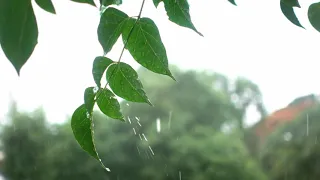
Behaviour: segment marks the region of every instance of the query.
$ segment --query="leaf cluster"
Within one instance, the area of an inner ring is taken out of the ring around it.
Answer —
[[[125,121],[124,116],[121,110],[120,104],[116,96],[123,99],[131,102],[152,104],[146,93],[137,73],[130,65],[121,61],[122,55],[124,51],[128,51],[134,59],[137,62],[143,67],[154,73],[165,75],[175,80],[169,68],[167,55],[165,47],[161,39],[160,33],[155,22],[151,19],[146,17],[142,17],[141,14],[144,4],[143,0],[141,9],[137,17],[130,17],[125,13],[113,7],[106,7],[102,12],[97,32],[99,41],[104,51],[104,56],[97,56],[93,62],[92,75],[97,87],[87,87],[84,93],[84,103],[77,108],[73,114],[71,124],[75,137],[82,148],[95,158],[101,162],[94,144],[92,111],[95,104],[99,107],[100,111],[108,117],[122,121]],[[171,21],[181,26],[189,28],[202,35],[194,26],[189,15],[189,6],[186,0],[170,1],[165,0],[164,2],[167,13]],[[123,49],[118,60],[113,60],[106,57],[120,37],[124,45]],[[101,78],[108,80],[104,87],[101,85]],[[156,7],[161,1],[154,1]],[[105,6],[114,3],[101,4]]]

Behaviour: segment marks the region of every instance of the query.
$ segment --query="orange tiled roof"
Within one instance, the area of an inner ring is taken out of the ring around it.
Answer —
[[[315,103],[314,99],[308,98],[306,98],[298,103],[292,104],[286,107],[276,111],[270,115],[266,117],[264,121],[256,128],[256,133],[260,138],[262,140],[268,135],[273,132],[274,129],[280,125],[286,122],[290,121],[294,119],[302,112],[307,108],[313,106]]]

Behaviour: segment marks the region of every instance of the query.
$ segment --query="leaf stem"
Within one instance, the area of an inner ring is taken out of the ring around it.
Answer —
[[[145,0],[143,0],[140,10],[138,17],[139,20],[141,17],[142,12],[145,2]]]

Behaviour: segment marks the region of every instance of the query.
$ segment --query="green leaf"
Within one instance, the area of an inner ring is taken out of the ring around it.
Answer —
[[[94,100],[96,94],[95,89],[94,87],[89,87],[85,89],[84,96],[84,100],[87,111],[91,114],[92,114],[93,109],[95,101]]]
[[[236,5],[235,0],[228,0],[229,2],[236,6],[237,4]]]
[[[93,137],[92,120],[92,116],[88,113],[86,108],[84,104],[83,104],[77,108],[74,112],[72,116],[71,123],[71,125],[75,138],[79,144],[82,148],[84,150],[96,159],[98,160],[100,159],[96,150]]]
[[[156,8],[162,0],[153,0],[153,2],[155,6]]]
[[[280,5],[282,13],[286,16],[287,19],[297,26],[302,27],[300,28],[304,28],[300,23],[294,11],[293,7],[287,5],[281,1],[280,0]]]
[[[107,54],[112,48],[121,34],[125,23],[128,18],[127,14],[119,10],[110,7],[105,10],[102,15],[100,19],[100,22],[98,28],[98,39],[103,48],[105,53]]]
[[[301,7],[298,1],[299,0],[282,0],[280,1],[290,7],[299,7],[300,8]]]
[[[3,50],[6,56],[12,64],[16,70],[19,76],[22,67],[27,61],[33,52],[35,47],[37,43],[38,35],[38,29],[36,20],[34,12],[32,7],[31,0],[0,0],[0,43]]]
[[[95,6],[96,6],[94,2],[94,0],[71,0],[71,1],[80,3],[84,3],[89,4]]]
[[[51,0],[35,0],[35,1],[38,5],[39,6],[44,10],[51,13],[56,14],[55,9]]]
[[[152,105],[146,94],[143,89],[143,85],[142,84],[138,78],[138,75],[136,71],[129,65],[125,63],[121,62],[118,64],[114,64],[109,67],[107,71],[107,80],[109,84],[110,87],[115,94],[124,99],[129,101],[136,102],[144,102],[149,104]]]
[[[93,77],[95,82],[98,87],[101,87],[101,79],[103,75],[103,74],[109,65],[113,63],[114,62],[110,59],[102,56],[99,56],[94,59],[92,71]]]
[[[136,22],[136,19],[131,18],[127,20],[126,27],[124,30],[122,35],[124,43],[128,45],[126,47],[130,53],[133,57],[139,64],[153,72],[169,76],[174,79],[169,69],[168,65],[168,61],[165,47],[162,42],[158,29],[155,23],[151,19],[147,18],[142,18]],[[129,36],[130,32],[132,33],[127,43],[126,42]],[[135,25],[132,31],[131,30],[134,25]]]
[[[114,94],[109,90],[107,89],[101,89],[97,92],[99,93],[97,96],[97,104],[100,110],[106,115],[114,119],[118,119],[124,121],[124,118],[120,110],[120,105]]]
[[[308,13],[308,18],[311,24],[316,30],[320,32],[320,2],[316,3],[314,3],[309,6]]]
[[[100,4],[106,7],[115,4],[113,5],[118,5],[122,4],[122,0],[100,0]]]
[[[193,30],[199,34],[199,35],[203,36],[195,27],[192,22],[189,12],[189,5],[187,1],[188,0],[162,0],[164,3],[166,11],[170,21],[171,21],[181,26],[189,28]]]

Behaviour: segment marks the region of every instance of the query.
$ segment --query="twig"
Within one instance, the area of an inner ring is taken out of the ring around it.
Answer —
[[[140,10],[136,20],[134,24],[130,30],[130,31],[127,38],[125,43],[122,49],[121,53],[117,62],[118,67],[119,69],[120,62],[123,55],[125,49],[127,45],[132,34],[134,28],[141,17],[142,12],[145,2],[145,0],[142,0],[142,2]],[[103,89],[106,89],[109,83],[110,82],[107,82]],[[112,76],[117,68],[115,68],[112,72],[110,76]],[[100,97],[101,93],[99,93],[96,98],[96,100]]]

